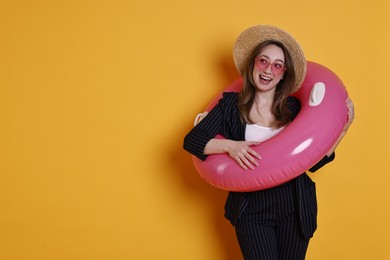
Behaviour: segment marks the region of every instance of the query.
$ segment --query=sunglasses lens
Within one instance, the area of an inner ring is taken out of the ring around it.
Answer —
[[[260,70],[264,70],[270,66],[271,64],[271,68],[272,72],[276,75],[279,75],[283,73],[285,69],[285,65],[281,62],[278,62],[270,63],[270,61],[264,58],[256,58],[255,61],[255,66]]]

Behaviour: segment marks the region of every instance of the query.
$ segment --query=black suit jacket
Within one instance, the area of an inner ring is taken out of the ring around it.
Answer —
[[[241,122],[238,107],[237,109],[238,94],[234,92],[228,92],[223,94],[223,98],[219,102],[200,123],[195,126],[184,138],[184,149],[204,161],[208,157],[203,153],[207,142],[218,134],[222,134],[225,138],[240,141],[245,141],[245,132],[246,124]],[[317,208],[315,186],[314,182],[304,173],[291,181],[296,185],[297,209],[302,230],[305,237],[312,237],[317,225],[316,224]],[[234,226],[239,220],[240,216],[247,206],[247,197],[248,193],[244,192],[229,192],[225,207],[225,216]],[[300,109],[300,103],[295,97],[288,97],[288,106],[292,114],[293,119],[297,115]],[[334,154],[331,156],[326,156],[319,162],[309,170],[313,172],[334,159]]]

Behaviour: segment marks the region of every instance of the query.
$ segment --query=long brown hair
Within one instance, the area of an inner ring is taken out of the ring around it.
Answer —
[[[295,73],[291,57],[284,47],[280,42],[269,40],[271,41],[264,41],[256,47],[251,56],[244,78],[244,83],[238,98],[238,107],[243,123],[253,124],[254,122],[250,119],[249,114],[254,102],[256,87],[253,78],[254,59],[255,59],[265,46],[274,45],[282,49],[284,54],[286,69],[283,79],[278,83],[276,87],[274,100],[271,109],[272,114],[275,116],[275,122],[272,127],[278,128],[286,125],[291,122],[291,113],[288,108],[287,103],[287,98],[294,88],[295,78]]]

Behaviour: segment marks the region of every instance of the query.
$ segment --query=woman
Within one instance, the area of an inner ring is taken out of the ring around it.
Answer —
[[[273,136],[289,124],[300,111],[300,102],[289,95],[297,90],[304,80],[306,69],[306,59],[300,46],[294,38],[286,32],[278,28],[271,26],[260,25],[249,28],[240,35],[235,44],[233,53],[235,64],[244,81],[243,87],[239,93],[225,93],[220,101],[201,122],[194,127],[186,136],[184,142],[184,148],[204,161],[209,154],[228,153],[243,169],[253,169],[261,164],[261,154],[257,154],[251,147]],[[310,239],[316,229],[317,206],[315,184],[305,172],[298,177],[279,186],[265,190],[252,192],[229,192],[225,207],[225,215],[231,222],[235,228],[240,247],[245,259],[304,259]],[[313,172],[333,160],[335,156],[334,151],[352,123],[354,115],[352,100],[347,99],[346,104],[349,111],[349,118],[340,137],[324,158],[309,170]],[[222,134],[227,139],[213,139],[218,134]]]

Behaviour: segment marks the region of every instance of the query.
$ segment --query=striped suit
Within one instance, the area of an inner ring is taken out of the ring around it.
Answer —
[[[304,259],[309,241],[317,227],[316,219],[317,215],[317,208],[315,183],[304,173],[296,178],[286,183],[267,190],[252,192],[229,192],[225,207],[225,216],[235,227],[241,250],[246,260],[251,259],[288,259],[295,260]],[[207,142],[218,134],[222,134],[225,138],[240,141],[245,140],[245,130],[246,124],[241,123],[239,112],[237,107],[238,95],[233,93],[224,93],[223,97],[204,119],[188,133],[184,139],[184,149],[203,160],[208,157],[203,152]],[[300,103],[296,98],[288,97],[288,105],[293,117],[297,115],[300,109]],[[329,157],[325,156],[322,160],[309,170],[313,172],[334,159],[334,154]]]

